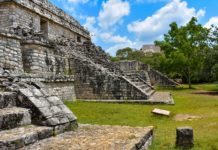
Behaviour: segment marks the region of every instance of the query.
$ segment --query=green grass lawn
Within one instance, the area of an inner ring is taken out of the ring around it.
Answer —
[[[192,90],[188,89],[187,90],[187,86],[180,87],[175,89],[163,89],[159,88],[158,90],[163,91],[168,91],[172,92],[173,97],[175,101],[175,105],[171,106],[167,105],[150,105],[128,104],[116,104],[102,103],[80,102],[65,102],[68,106],[75,114],[78,118],[79,123],[99,124],[104,125],[117,125],[140,126],[155,126],[155,138],[151,150],[168,150],[175,149],[176,127],[183,126],[191,126],[194,130],[195,146],[194,150],[218,150],[218,95],[193,94],[193,93],[205,91],[218,91],[218,84],[202,84],[200,85],[194,85]],[[188,114],[198,116],[202,118],[190,121],[187,120],[183,121],[175,121],[174,118],[176,114]],[[151,110],[155,108],[159,108],[169,110],[172,112],[172,116],[168,117],[157,116],[152,114]]]

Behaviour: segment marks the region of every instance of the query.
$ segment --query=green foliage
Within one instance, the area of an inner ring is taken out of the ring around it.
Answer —
[[[209,29],[202,27],[202,25],[198,24],[196,18],[192,18],[189,23],[184,26],[179,27],[175,22],[170,24],[170,29],[168,33],[164,35],[164,41],[155,41],[155,44],[161,47],[161,48],[164,53],[150,55],[146,55],[140,51],[134,50],[130,48],[126,48],[118,50],[116,57],[111,58],[112,61],[129,60],[135,60],[140,61],[144,63],[149,64],[155,69],[165,74],[171,78],[180,78],[189,83],[191,88],[191,83],[207,82],[218,81],[216,72],[218,61],[218,27],[213,26]]]
[[[131,56],[131,54],[133,51],[131,48],[127,47],[128,48],[120,49],[116,52],[116,56],[121,60],[127,59],[130,54]]]
[[[154,130],[155,138],[152,145],[151,150],[168,150],[175,149],[176,128],[180,126],[192,126],[194,129],[194,133],[195,145],[194,150],[211,150],[218,147],[218,140],[217,136],[218,132],[218,111],[216,111],[218,107],[218,95],[209,95],[193,94],[195,93],[204,91],[208,90],[208,92],[213,91],[218,91],[218,84],[202,84],[200,85],[193,85],[194,89],[188,89],[187,85],[177,88],[169,90],[164,88],[164,91],[170,91],[175,101],[176,105],[149,105],[127,104],[118,104],[83,102],[66,102],[67,106],[73,111],[78,118],[79,123],[89,124],[112,125],[143,126],[141,127],[152,126],[156,127]],[[171,111],[172,115],[168,117],[155,116],[150,112],[155,108],[165,109]],[[201,118],[192,120],[176,121],[174,119],[177,114],[188,114],[201,117]]]
[[[175,22],[171,24],[170,25],[170,30],[167,35],[166,33],[164,36],[164,40],[162,41],[155,41],[156,45],[160,46],[163,51],[164,49],[165,58],[164,62],[165,62],[171,73],[180,75],[184,77],[188,81],[190,89],[191,87],[191,81],[198,76],[199,72],[202,70],[204,62],[206,52],[208,49],[208,40],[209,30],[203,27],[199,24],[197,24],[197,20],[196,18],[192,18],[190,22],[185,26],[178,27],[178,26]]]
[[[213,79],[217,81],[218,81],[218,64],[216,64],[212,67],[212,71]]]

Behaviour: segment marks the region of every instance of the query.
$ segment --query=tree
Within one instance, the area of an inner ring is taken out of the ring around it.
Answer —
[[[128,58],[129,58],[129,57],[133,51],[131,48],[127,47],[126,48],[120,49],[116,52],[116,57],[120,59],[120,60],[124,60]]]
[[[175,74],[179,74],[184,77],[187,81],[189,85],[189,88],[191,88],[192,81],[199,73],[202,70],[205,57],[205,55],[204,55],[208,48],[208,38],[209,30],[203,27],[199,24],[197,24],[197,20],[196,18],[192,18],[189,23],[184,26],[179,27],[175,22],[171,23],[170,25],[170,29],[168,33],[164,35],[164,40],[162,41],[155,41],[155,44],[161,47],[161,48],[164,52],[167,65],[169,68],[170,72]]]
[[[212,70],[212,75],[214,80],[217,81],[218,81],[218,63],[213,66],[211,72]]]

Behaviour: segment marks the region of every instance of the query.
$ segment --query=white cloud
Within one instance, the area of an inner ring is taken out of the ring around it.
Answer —
[[[148,40],[152,41],[153,40],[160,39],[163,35],[165,33],[169,30],[169,24],[174,21],[178,23],[178,25],[183,25],[187,23],[192,17],[196,17],[199,18],[205,15],[205,11],[201,9],[197,12],[195,8],[189,8],[187,2],[178,0],[173,0],[167,4],[160,9],[151,16],[146,18],[145,20],[132,22],[132,23],[128,25],[128,31],[136,34],[138,38],[142,39],[143,40]]]
[[[88,28],[89,33],[90,31],[91,37],[93,42],[97,42],[98,38],[97,40],[97,35],[99,34],[98,30],[95,25],[96,23],[96,18],[92,16],[88,16],[90,17],[87,17],[84,25],[83,25],[87,30]]]
[[[136,49],[140,49],[141,47],[144,43],[140,41],[133,41],[127,40],[126,42],[122,43],[115,44],[114,46],[110,47],[106,50],[106,52],[112,54],[110,55],[115,56],[118,49],[122,49],[123,48],[128,47]]]
[[[120,0],[108,0],[107,2],[103,2],[102,5],[103,8],[102,9],[99,13],[98,19],[99,23],[99,26],[104,29],[107,29],[112,26],[121,21],[123,17],[128,15],[130,12],[130,6],[129,2]]]
[[[218,27],[218,17],[213,17],[211,18],[210,18],[208,22],[204,25],[206,28],[210,28],[212,24],[213,25]]]
[[[128,38],[125,36],[123,37],[119,35],[114,35],[114,33],[109,31],[104,31],[100,28],[97,28],[96,25],[96,18],[94,17],[87,17],[86,20],[85,24],[83,26],[90,31],[91,35],[93,41],[95,42],[99,39],[107,43],[124,43],[128,41]]]
[[[119,35],[114,35],[109,32],[104,32],[100,34],[100,38],[105,42],[116,43],[124,43],[129,41],[127,37],[125,36],[123,37]]]

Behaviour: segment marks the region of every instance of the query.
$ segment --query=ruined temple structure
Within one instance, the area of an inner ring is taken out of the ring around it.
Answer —
[[[114,64],[128,76],[134,78],[137,76],[138,76],[148,83],[149,85],[153,86],[155,85],[167,87],[175,87],[179,85],[178,83],[171,79],[167,77],[167,76],[156,70],[151,68],[150,65],[145,64],[141,62],[133,60],[125,60],[117,62]]]
[[[87,100],[106,100],[141,102],[146,102],[153,96],[155,92],[152,86],[139,76],[134,76],[130,77],[124,72],[113,64],[107,55],[101,48],[94,45],[91,41],[89,32],[80,25],[75,19],[56,7],[47,0],[0,0],[0,136],[0,149],[17,149],[40,140],[71,129],[77,126],[77,119],[71,111],[63,104],[63,100],[72,100],[76,99]]]

